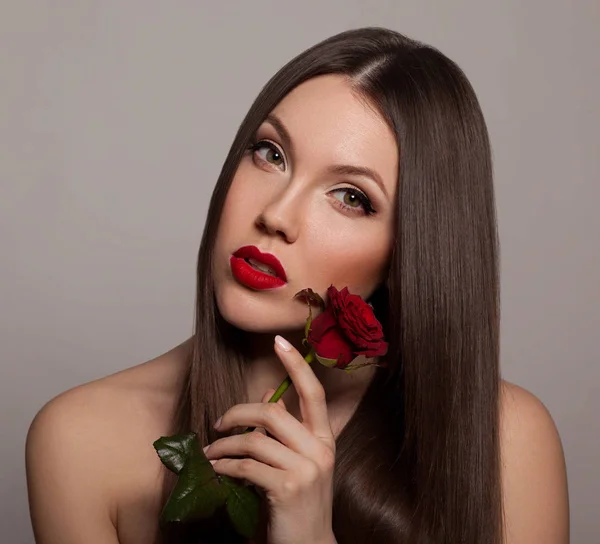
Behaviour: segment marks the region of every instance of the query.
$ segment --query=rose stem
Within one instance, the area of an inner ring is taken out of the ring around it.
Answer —
[[[289,387],[292,383],[291,379],[288,374],[283,381],[268,401],[268,403],[274,403],[278,401]],[[311,364],[315,359],[314,351],[312,349],[304,358],[307,363]],[[256,427],[246,429],[243,434],[245,434],[254,431]]]

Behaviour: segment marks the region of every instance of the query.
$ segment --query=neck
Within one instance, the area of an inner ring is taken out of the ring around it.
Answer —
[[[329,415],[334,432],[341,429],[357,405],[374,375],[375,367],[367,367],[355,370],[350,373],[337,369],[327,368],[316,361],[311,364],[312,369],[325,390]],[[287,376],[285,368],[273,350],[274,334],[253,334],[247,336],[244,343],[248,354],[248,367],[246,375],[246,390],[249,403],[260,402],[268,388],[276,389]],[[297,390],[291,385],[282,397],[288,411],[297,418],[301,420],[301,415]],[[287,331],[284,336],[304,356],[308,350],[302,346],[303,331],[293,332]]]

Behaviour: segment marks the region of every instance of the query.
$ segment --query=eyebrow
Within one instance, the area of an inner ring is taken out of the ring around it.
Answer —
[[[293,146],[291,137],[289,132],[281,120],[275,115],[275,114],[271,113],[266,117],[265,122],[271,124],[282,140],[285,146],[293,152]]]
[[[378,173],[371,169],[366,167],[350,165],[335,165],[328,168],[331,173],[344,176],[361,176],[369,178],[377,184],[386,197],[388,197],[388,193],[382,180]]]
[[[328,168],[328,171],[333,174],[345,176],[362,176],[370,179],[377,184],[386,197],[390,197],[379,174],[375,171],[367,167],[351,165],[334,165]],[[271,113],[266,117],[265,122],[271,124],[285,145],[293,154],[293,143],[289,132],[281,120],[275,114]]]

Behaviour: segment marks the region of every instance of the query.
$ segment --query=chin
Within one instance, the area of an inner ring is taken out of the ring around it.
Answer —
[[[233,326],[242,330],[253,333],[274,334],[286,331],[299,330],[303,329],[308,314],[305,306],[297,303],[290,296],[288,301],[284,294],[276,291],[264,292],[257,292],[251,291],[241,286],[233,285],[228,285],[214,291],[218,311],[225,320]]]

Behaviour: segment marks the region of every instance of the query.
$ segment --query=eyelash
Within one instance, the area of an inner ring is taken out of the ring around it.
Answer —
[[[362,207],[362,211],[360,211],[356,208],[349,206],[345,204],[339,199],[335,199],[335,204],[345,210],[347,210],[353,213],[359,213],[363,215],[373,215],[375,212],[370,200],[363,192],[357,189],[349,187],[341,187],[330,192],[335,193],[341,191],[345,191],[356,197],[360,202]]]
[[[356,188],[348,187],[341,187],[330,192],[335,193],[341,191],[345,191],[356,197],[362,205],[362,211],[347,205],[342,202],[341,200],[334,198],[335,205],[351,213],[358,213],[362,215],[372,215],[376,212],[370,200],[366,194]],[[248,145],[248,150],[254,154],[261,148],[266,147],[279,154],[283,158],[284,156],[280,149],[273,143],[267,140],[259,140]],[[261,161],[266,162],[261,157]]]
[[[260,140],[252,143],[247,149],[253,153],[256,153],[260,148],[267,147],[273,151],[279,154],[283,158],[284,156],[280,149],[273,143],[267,140]],[[263,162],[265,162],[262,158]],[[284,162],[285,165],[285,159]]]

